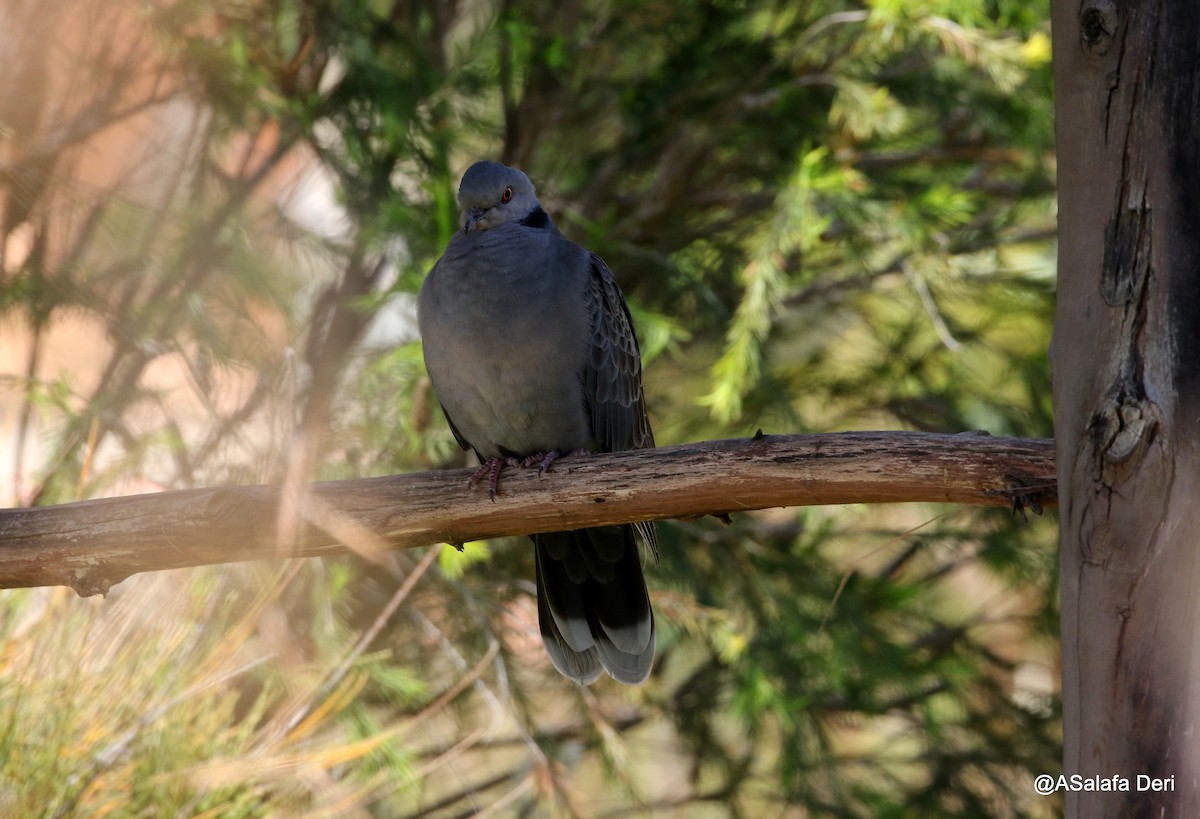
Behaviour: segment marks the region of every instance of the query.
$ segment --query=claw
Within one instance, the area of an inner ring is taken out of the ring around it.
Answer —
[[[521,467],[530,468],[537,465],[539,478],[547,471],[553,463],[561,457],[569,456],[584,455],[588,454],[588,451],[584,449],[577,449],[567,454],[557,450],[552,450],[542,453],[536,453],[529,456],[520,461]]]
[[[483,462],[468,481],[468,486],[474,488],[486,474],[489,498],[494,502],[497,493],[500,473],[506,462],[502,457],[492,457]]]
[[[537,464],[539,477],[544,474],[559,456],[558,451],[552,450],[545,453],[538,453],[525,458],[521,465],[529,469]]]

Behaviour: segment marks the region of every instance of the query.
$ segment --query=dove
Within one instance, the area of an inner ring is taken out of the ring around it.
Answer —
[[[482,464],[471,480],[472,486],[486,477],[489,495],[494,499],[502,470],[509,464],[548,470],[557,458],[567,455],[654,447],[643,391],[640,351],[629,311],[612,271],[598,255],[565,238],[539,203],[534,186],[522,170],[483,160],[466,170],[458,190],[462,224],[424,281],[418,297],[418,322],[427,372],[455,438],[464,449],[473,449]],[[586,686],[606,672],[620,683],[636,685],[648,679],[654,659],[656,631],[637,540],[657,559],[655,528],[650,522],[533,535],[540,631],[549,657],[558,672]]]

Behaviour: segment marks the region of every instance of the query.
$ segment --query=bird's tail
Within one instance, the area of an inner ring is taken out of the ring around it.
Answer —
[[[535,535],[539,621],[546,649],[556,669],[584,686],[596,680],[603,670],[624,684],[641,684],[649,676],[655,652],[655,625],[632,525],[621,525]]]

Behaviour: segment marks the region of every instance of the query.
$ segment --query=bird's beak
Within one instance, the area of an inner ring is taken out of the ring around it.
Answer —
[[[475,207],[467,211],[466,219],[464,225],[464,232],[469,233],[474,229],[487,212],[486,208]]]

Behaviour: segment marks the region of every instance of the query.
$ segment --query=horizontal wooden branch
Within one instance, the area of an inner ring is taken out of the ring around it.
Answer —
[[[676,518],[789,506],[927,501],[982,505],[1055,506],[1054,444],[1052,440],[892,432],[819,434],[815,435],[770,435],[562,459],[541,479],[535,470],[509,468],[503,473],[500,494],[490,503],[484,488],[469,489],[465,469],[311,484],[288,496],[280,486],[226,486],[88,501],[49,507],[0,510],[0,588],[69,584],[82,595],[103,593],[114,583],[138,572],[239,561],[342,554],[382,548],[401,548],[663,518]],[[300,521],[287,538],[279,535],[281,498],[292,498]]]

